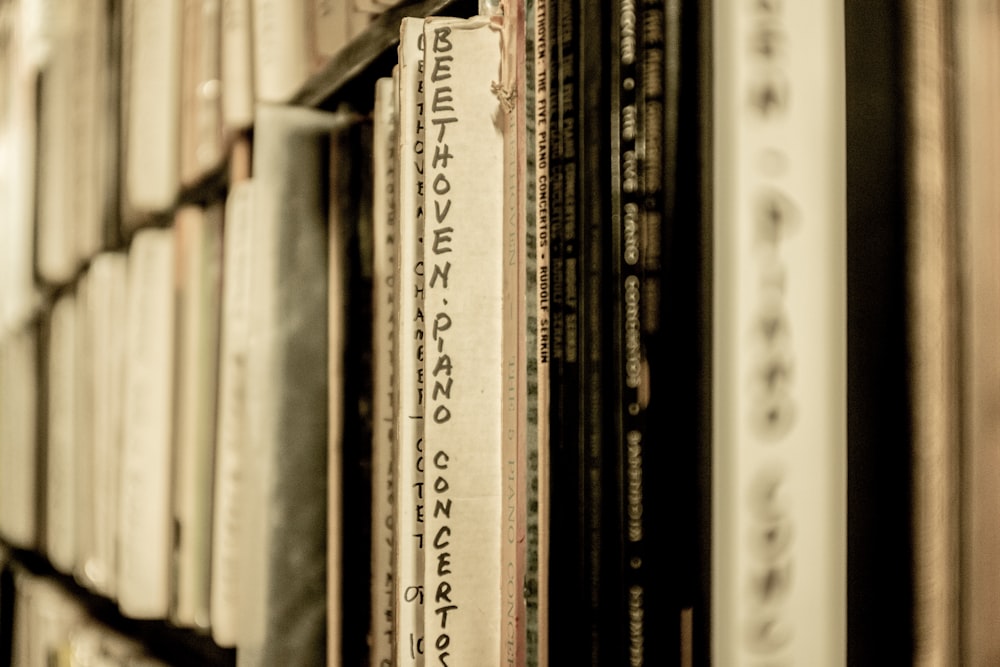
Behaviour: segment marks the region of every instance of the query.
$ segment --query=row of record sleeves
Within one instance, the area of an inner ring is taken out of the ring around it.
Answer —
[[[392,0],[313,1],[229,0],[85,1],[9,0],[0,5],[0,55],[4,84],[2,140],[4,158],[1,180],[8,213],[3,220],[5,243],[0,298],[4,324],[15,325],[27,319],[48,290],[71,282],[98,251],[121,248],[140,225],[157,224],[196,186],[223,180],[231,141],[253,125],[255,103],[286,103],[350,51],[379,31],[371,27],[386,11],[402,12]]]

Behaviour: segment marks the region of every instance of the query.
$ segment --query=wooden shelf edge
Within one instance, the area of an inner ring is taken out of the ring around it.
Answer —
[[[399,45],[399,24],[404,17],[423,17],[441,14],[467,15],[474,10],[476,3],[469,0],[421,0],[414,2],[404,2],[380,14],[364,32],[348,44],[318,72],[304,84],[302,88],[290,101],[291,105],[314,107],[328,106],[350,82],[354,81],[388,51]]]
[[[31,574],[42,577],[57,584],[81,604],[93,618],[114,631],[140,642],[150,655],[172,665],[212,665],[216,667],[236,667],[236,649],[218,647],[208,634],[192,629],[177,627],[164,620],[139,620],[126,617],[120,611],[116,602],[83,586],[72,577],[60,571],[40,552],[16,547],[0,540],[0,547],[9,557],[9,562],[17,564]]]

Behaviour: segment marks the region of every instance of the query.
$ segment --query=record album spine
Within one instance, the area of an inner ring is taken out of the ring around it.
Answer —
[[[575,111],[576,12],[574,0],[554,0],[550,2],[549,33],[551,59],[549,80],[550,124],[550,224],[551,254],[552,356],[550,368],[551,401],[552,503],[551,563],[555,564],[550,581],[550,597],[558,604],[550,610],[550,636],[552,646],[560,646],[560,658],[572,664],[582,664],[589,653],[590,633],[585,622],[583,508],[582,485],[579,464],[576,397],[577,393],[576,284],[576,218],[575,214],[576,172],[574,139]]]
[[[429,391],[425,412],[427,495],[425,581],[426,590],[425,621],[427,659],[429,663],[501,665],[501,594],[505,584],[501,576],[502,470],[502,427],[505,396],[503,345],[504,143],[502,116],[506,95],[496,95],[501,53],[500,34],[490,18],[429,19],[424,26],[427,65],[424,71],[428,138],[425,201],[427,216],[425,266],[425,309],[429,331],[425,370]],[[474,218],[477,225],[461,224]]]
[[[401,667],[422,667],[424,648],[424,519],[426,512],[424,473],[426,466],[424,435],[424,407],[427,397],[423,361],[426,355],[424,236],[424,178],[425,128],[423,94],[423,28],[421,19],[405,18],[400,27],[399,65],[398,206],[397,298],[399,338],[397,346],[396,467],[397,492],[395,496],[395,663]]]
[[[846,223],[843,5],[821,3],[758,4],[743,12],[721,4],[715,6],[715,57],[714,239],[713,432],[713,660],[720,665],[754,665],[764,660],[833,666],[846,663],[846,455],[847,451],[846,368]]]

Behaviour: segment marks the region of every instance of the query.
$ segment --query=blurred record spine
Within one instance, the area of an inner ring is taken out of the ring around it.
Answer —
[[[725,665],[757,665],[763,658],[800,664],[843,665],[846,661],[846,539],[846,236],[843,6],[827,3],[804,4],[760,3],[743,12],[720,4],[715,5],[714,171],[714,307],[712,587],[713,661]]]
[[[397,394],[395,389],[397,324],[394,288],[398,231],[396,208],[396,157],[397,149],[396,80],[386,76],[376,83],[373,117],[372,210],[373,233],[372,294],[372,465],[371,586],[370,664],[378,666],[392,663],[394,617],[393,530],[393,510],[395,487],[393,446],[396,432],[394,415]]]

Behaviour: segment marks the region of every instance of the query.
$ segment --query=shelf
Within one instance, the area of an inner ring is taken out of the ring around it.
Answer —
[[[177,627],[162,620],[139,620],[128,618],[122,615],[115,602],[80,585],[73,577],[59,571],[42,555],[35,551],[6,547],[12,561],[18,564],[31,573],[56,583],[83,605],[91,616],[113,630],[141,642],[148,653],[171,664],[182,665],[212,665],[218,667],[231,667],[236,665],[236,650],[220,648],[209,635],[195,630]]]
[[[375,77],[388,75],[396,59],[395,49],[399,42],[399,24],[404,17],[421,17],[437,15],[449,15],[468,16],[476,13],[477,2],[468,0],[423,0],[415,2],[405,2],[385,11],[360,35],[329,61],[324,68],[311,78],[291,101],[292,105],[331,109],[342,102],[352,98],[351,91],[358,91],[359,83],[371,84]],[[370,107],[374,100],[351,100],[355,102],[362,102],[363,106]]]

